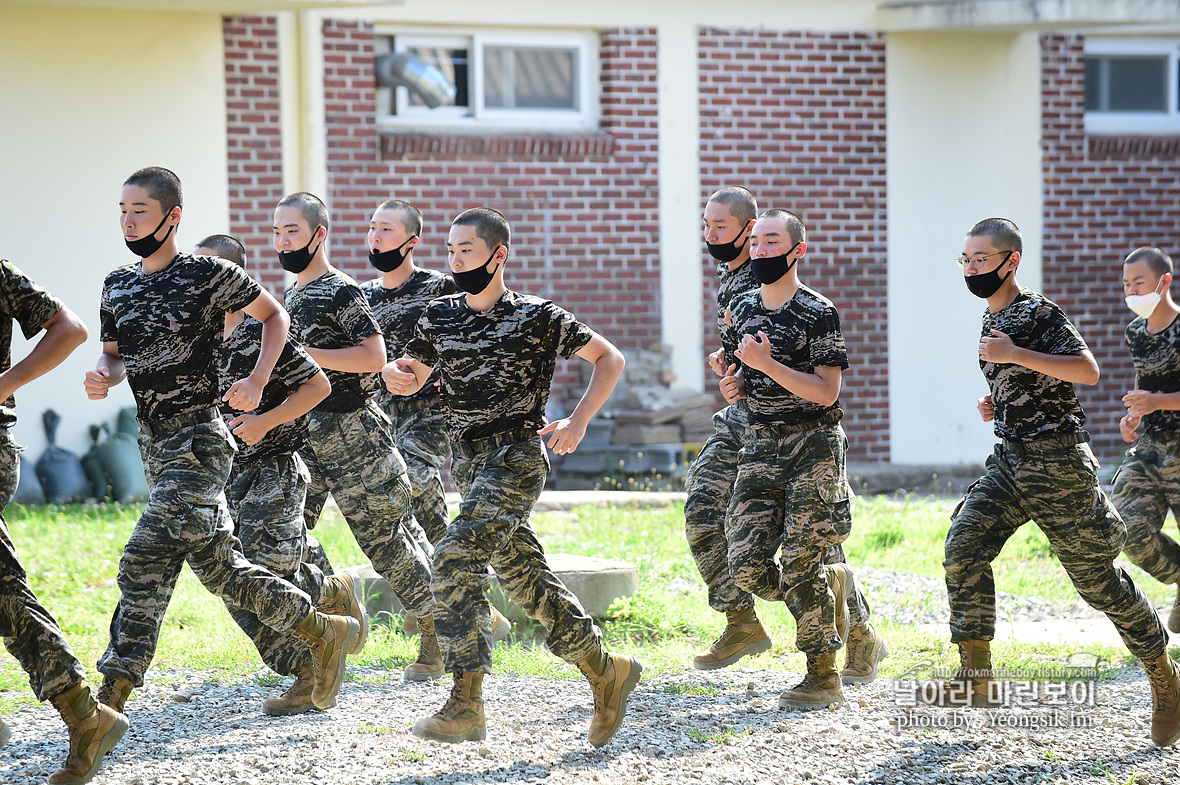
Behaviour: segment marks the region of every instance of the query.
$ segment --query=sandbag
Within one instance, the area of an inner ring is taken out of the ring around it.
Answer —
[[[85,501],[91,495],[91,487],[79,458],[75,453],[55,445],[56,431],[61,418],[53,409],[47,409],[43,415],[43,422],[49,446],[36,462],[35,469],[37,477],[40,482],[47,501],[56,504],[62,504]]]
[[[109,427],[105,423],[101,425],[90,425],[90,432],[92,443],[91,447],[81,460],[83,469],[91,485],[92,495],[98,502],[107,501],[110,497],[109,483],[100,459],[98,447],[100,438],[104,432],[109,433]]]
[[[45,496],[35,471],[32,461],[22,455],[20,457],[20,473],[18,486],[11,503],[26,505],[45,504]]]
[[[138,427],[135,417],[135,407],[126,407],[120,410],[117,421],[116,433],[110,435],[96,448],[99,460],[111,489],[111,495],[118,502],[146,499],[148,492],[147,483],[137,442]]]

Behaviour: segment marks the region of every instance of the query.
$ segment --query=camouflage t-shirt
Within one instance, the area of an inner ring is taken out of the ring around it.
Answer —
[[[980,359],[980,366],[989,385],[995,410],[994,431],[998,438],[1025,441],[1058,434],[1073,433],[1083,426],[1085,415],[1079,404],[1072,384],[1016,364],[987,362]],[[980,337],[992,337],[993,329],[1010,336],[1016,346],[1045,354],[1061,355],[1079,352],[1088,348],[1081,336],[1060,307],[1040,294],[1024,288],[1010,305],[995,314],[985,309]]]
[[[370,336],[381,332],[364,292],[354,279],[331,267],[325,274],[303,286],[287,289],[285,305],[291,317],[291,333],[303,346],[321,349],[342,349],[358,345]],[[371,393],[377,389],[374,379],[376,374],[363,374],[324,369],[331,383],[332,393],[316,407],[316,411],[329,412],[351,411],[362,407]]]
[[[63,306],[61,301],[34,282],[8,260],[0,259],[0,311],[6,318],[0,319],[0,373],[9,370],[11,362],[12,321],[19,323],[26,339],[30,339],[41,331],[45,323],[60,311]],[[15,397],[10,396],[0,404],[0,428],[9,428],[16,422]]]
[[[1126,327],[1125,336],[1135,367],[1137,389],[1155,393],[1172,393],[1180,391],[1180,318],[1176,318],[1161,332],[1154,334],[1148,333],[1146,318],[1138,317]],[[1180,410],[1161,410],[1147,414],[1142,421],[1146,431],[1180,431]]]
[[[763,305],[760,288],[739,296],[730,304],[732,328],[738,341],[745,335],[756,335],[760,330],[770,339],[772,359],[794,370],[809,373],[820,367],[848,368],[847,353],[841,331],[838,312],[830,300],[807,286],[800,285],[794,296],[779,308],[770,311]],[[838,408],[840,402],[827,406],[809,401],[789,391],[764,372],[745,366],[743,372],[751,422],[774,424],[793,424],[815,420],[831,410]]]
[[[388,360],[392,361],[402,356],[406,346],[414,336],[415,326],[431,300],[459,292],[451,276],[437,271],[416,268],[408,279],[395,289],[385,289],[380,278],[366,282],[362,286],[384,335]],[[401,399],[406,401],[437,397],[438,392],[435,386],[438,378],[437,369],[420,390],[413,395]],[[378,400],[384,403],[396,397],[381,384]]]
[[[545,410],[557,357],[571,358],[591,340],[593,332],[568,312],[548,300],[508,291],[487,311],[475,312],[467,304],[465,294],[454,294],[431,302],[416,326],[415,336],[405,351],[428,366],[438,366],[441,377],[442,402],[449,430],[457,441],[478,439],[517,429],[539,429],[545,425]]]
[[[100,309],[101,341],[117,343],[138,408],[138,417],[151,421],[218,406],[222,390],[218,387],[217,354],[224,329],[224,313],[244,309],[261,294],[261,287],[238,266],[216,257],[193,256],[181,253],[163,269],[149,274],[142,273],[138,262],[111,271],[105,279]]]
[[[717,298],[717,322],[726,357],[726,365],[736,365],[741,369],[741,364],[734,354],[741,337],[730,325],[725,323],[725,314],[737,297],[747,292],[760,289],[760,283],[753,273],[753,265],[747,260],[743,265],[734,271],[730,271],[727,263],[719,263],[717,270],[719,280]]]
[[[260,414],[271,410],[281,404],[301,385],[315,376],[320,369],[314,361],[289,335],[264,389],[260,405],[249,413],[233,409],[226,403],[220,404],[226,424],[242,414]],[[261,322],[246,315],[245,321],[237,326],[221,346],[219,368],[220,389],[227,389],[235,382],[248,376],[255,366],[260,351],[263,327]],[[239,449],[234,458],[236,464],[267,461],[290,454],[301,447],[306,438],[307,418],[304,416],[272,428],[260,442],[251,446],[236,437]]]

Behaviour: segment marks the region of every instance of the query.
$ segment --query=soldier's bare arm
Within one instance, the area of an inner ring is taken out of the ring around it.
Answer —
[[[281,424],[292,421],[306,414],[327,397],[331,391],[331,383],[322,370],[297,388],[280,405],[260,414],[244,414],[237,417],[230,423],[231,430],[248,445],[252,446],[258,443],[271,429]]]
[[[550,436],[547,445],[558,454],[566,454],[574,451],[584,436],[589,422],[607,400],[624,368],[625,360],[620,351],[606,339],[594,332],[589,342],[575,354],[593,364],[594,368],[585,393],[569,417],[552,422],[538,432]]]
[[[43,375],[59,365],[79,346],[86,340],[88,333],[86,326],[74,312],[64,306],[43,324],[44,333],[27,356],[0,375],[0,400],[5,400],[23,385]]]
[[[381,373],[386,360],[386,350],[383,336],[379,332],[369,336],[357,345],[338,349],[326,349],[304,346],[305,349],[320,366],[326,369],[350,373]]]
[[[242,310],[263,324],[261,346],[254,369],[246,379],[236,381],[224,394],[223,399],[234,409],[245,411],[253,410],[259,405],[264,387],[269,380],[275,364],[287,339],[290,323],[288,314],[269,293],[264,290]]]
[[[126,378],[126,369],[119,350],[117,341],[103,342],[103,351],[96,365],[95,370],[86,372],[84,379],[84,385],[88,398],[95,400],[105,399],[108,394],[109,388],[118,385]]]
[[[426,382],[433,370],[432,366],[427,365],[406,355],[385,365],[381,370],[382,378],[387,388],[396,395],[411,395],[419,391]]]
[[[991,337],[981,338],[978,352],[981,359],[987,362],[1016,364],[1066,382],[1089,385],[1097,384],[1100,376],[1100,371],[1096,360],[1088,349],[1068,354],[1047,354],[1016,346],[1008,335],[993,329]]]
[[[735,355],[746,365],[767,375],[782,387],[808,401],[829,407],[838,400],[841,387],[842,369],[838,367],[817,367],[811,373],[794,370],[773,359],[770,341],[765,332],[759,331],[757,336],[744,335]]]

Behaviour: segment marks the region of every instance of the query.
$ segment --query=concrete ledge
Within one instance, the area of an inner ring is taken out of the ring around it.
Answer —
[[[550,567],[556,575],[579,600],[586,612],[595,617],[603,617],[614,600],[634,594],[638,587],[638,575],[635,566],[628,563],[600,558],[550,552],[546,556]],[[371,617],[388,623],[394,616],[404,614],[404,609],[388,582],[368,564],[343,569],[361,584],[366,607]],[[528,616],[508,598],[494,576],[487,590],[488,599],[512,622],[524,622]]]

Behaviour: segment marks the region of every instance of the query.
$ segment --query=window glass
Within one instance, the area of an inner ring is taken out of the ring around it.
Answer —
[[[467,49],[452,49],[437,47],[426,47],[408,46],[406,51],[423,59],[438,68],[456,89],[456,97],[453,106],[469,107],[469,76],[468,65],[469,61]],[[426,103],[412,91],[407,91],[409,106],[425,107]]]
[[[576,58],[577,52],[571,49],[497,46],[488,45],[484,49],[484,106],[495,109],[578,109]]]
[[[1111,112],[1155,112],[1162,113],[1168,110],[1167,103],[1169,58],[1165,56],[1141,56],[1102,55],[1086,57],[1086,111]]]

